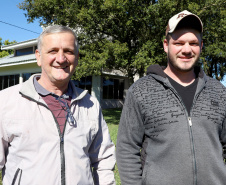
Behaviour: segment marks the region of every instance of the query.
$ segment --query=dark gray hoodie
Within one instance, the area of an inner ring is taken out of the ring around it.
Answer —
[[[190,117],[189,117],[181,98],[176,91],[171,85],[162,69],[159,65],[149,66],[147,75],[136,82],[129,88],[122,113],[118,131],[117,148],[117,163],[120,175],[122,185],[222,185],[226,185],[226,165],[224,161],[226,157],[222,150],[226,147],[226,89],[220,82],[205,75],[200,68],[194,68],[198,75],[198,83],[191,111]]]

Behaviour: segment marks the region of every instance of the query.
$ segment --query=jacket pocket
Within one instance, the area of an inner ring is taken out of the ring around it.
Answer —
[[[21,178],[22,174],[22,170],[19,168],[18,168],[15,173],[14,176],[13,180],[11,185],[20,185]]]

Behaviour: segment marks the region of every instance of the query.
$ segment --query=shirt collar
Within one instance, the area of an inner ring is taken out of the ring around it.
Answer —
[[[59,97],[58,95],[54,94],[55,93],[50,92],[43,87],[38,83],[37,79],[40,78],[40,75],[38,75],[34,77],[34,85],[36,90],[39,95],[44,96],[51,95],[55,97]],[[69,82],[67,92],[61,96],[60,97],[64,98],[65,99],[70,99],[72,97],[73,93],[73,91],[70,83]]]

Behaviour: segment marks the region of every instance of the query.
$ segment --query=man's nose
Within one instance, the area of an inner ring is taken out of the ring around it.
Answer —
[[[182,53],[189,54],[192,52],[192,49],[189,43],[185,43],[182,48]]]
[[[56,61],[60,63],[61,63],[65,62],[66,58],[64,52],[61,50],[59,50],[56,56]]]

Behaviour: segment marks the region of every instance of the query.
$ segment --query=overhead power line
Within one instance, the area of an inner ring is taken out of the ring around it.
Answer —
[[[34,33],[39,35],[40,33],[35,32],[21,27],[8,23],[5,22],[0,20],[0,22],[14,27],[24,30]]]

